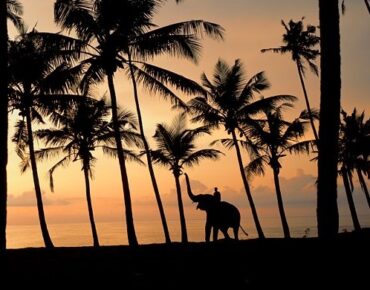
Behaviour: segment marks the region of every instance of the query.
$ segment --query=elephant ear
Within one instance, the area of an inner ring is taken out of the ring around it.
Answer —
[[[198,202],[197,209],[205,210],[206,211],[210,210],[215,206],[216,202],[215,198],[213,195],[207,194],[202,194],[197,196],[198,198]]]

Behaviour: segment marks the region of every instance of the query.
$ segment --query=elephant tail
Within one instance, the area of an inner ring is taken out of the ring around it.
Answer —
[[[245,231],[241,225],[239,225],[240,228],[245,235],[248,236],[248,233]]]

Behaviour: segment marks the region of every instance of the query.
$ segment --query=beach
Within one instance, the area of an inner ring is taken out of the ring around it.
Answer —
[[[250,289],[335,289],[339,287],[347,289],[365,289],[368,282],[368,267],[364,266],[369,261],[370,255],[369,246],[370,236],[369,232],[358,234],[346,233],[334,240],[320,240],[316,238],[296,239],[287,240],[281,239],[252,240],[238,242],[221,240],[215,243],[190,243],[185,245],[176,243],[170,245],[158,244],[147,245],[131,248],[127,246],[94,248],[88,247],[60,248],[51,249],[35,248],[8,250],[1,260],[3,271],[2,285],[18,286],[59,288],[80,286],[84,288],[97,285],[104,289]]]

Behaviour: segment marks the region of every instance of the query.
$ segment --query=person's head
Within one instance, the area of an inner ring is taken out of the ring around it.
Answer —
[[[215,198],[217,201],[221,201],[221,196],[220,192],[219,192],[217,187],[214,188],[215,190],[214,194],[213,194]]]

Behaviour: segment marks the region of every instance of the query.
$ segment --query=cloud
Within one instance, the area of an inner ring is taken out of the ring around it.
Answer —
[[[10,195],[8,197],[8,206],[15,207],[32,207],[36,206],[36,197],[34,191],[25,191],[27,192],[23,192],[20,196]],[[44,193],[43,194],[43,204],[44,206],[57,205],[61,205],[63,206],[68,205],[71,203],[69,201],[62,199],[57,199],[51,198]]]
[[[316,177],[310,174],[306,174],[303,169],[298,169],[295,176],[288,178],[280,176],[280,187],[285,205],[294,207],[295,206],[311,206],[316,203]],[[275,190],[274,183],[271,179],[270,186],[262,185],[252,189],[253,196],[258,204],[264,206],[276,205],[276,195]]]

